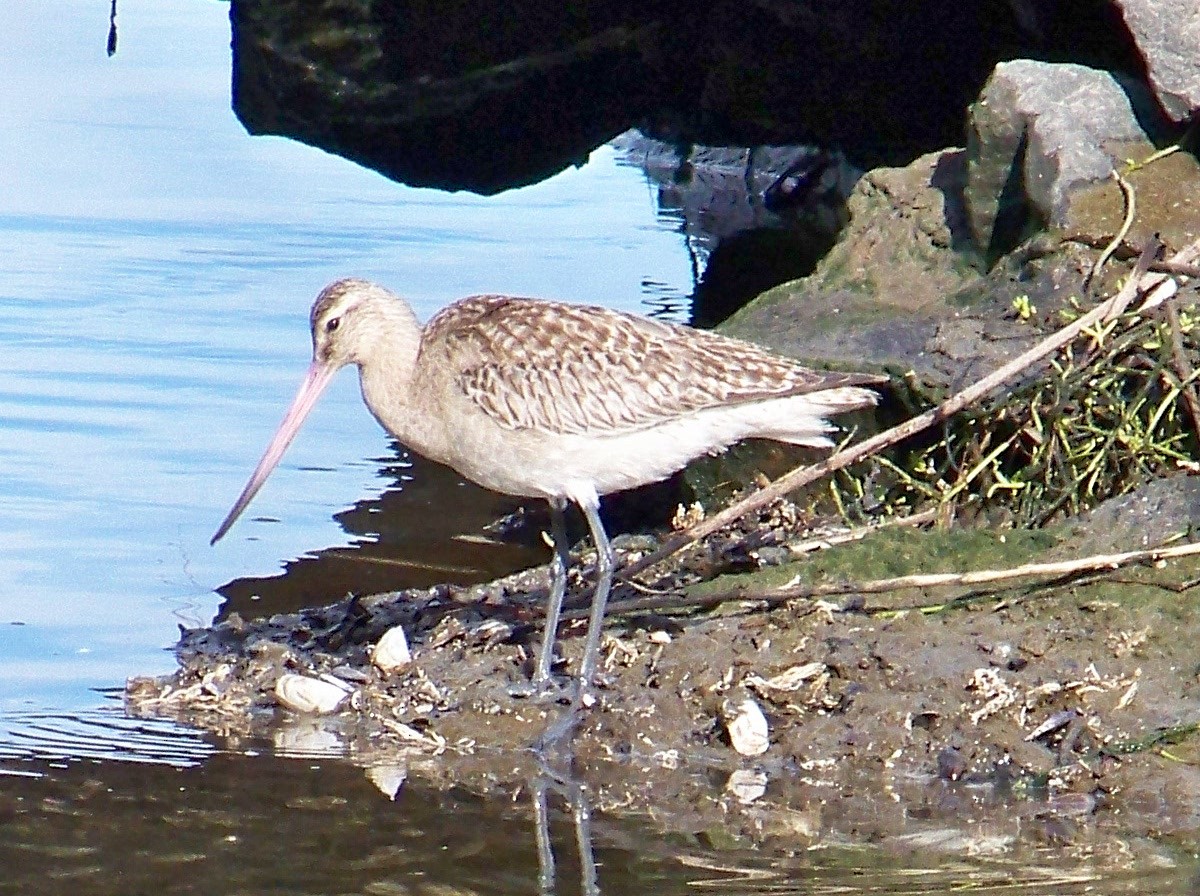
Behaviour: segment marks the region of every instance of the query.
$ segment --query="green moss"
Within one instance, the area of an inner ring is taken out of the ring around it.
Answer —
[[[1074,546],[1075,532],[1070,526],[1058,526],[1035,530],[962,529],[921,531],[903,528],[879,530],[856,542],[833,546],[791,563],[738,575],[728,575],[689,587],[689,596],[768,593],[784,585],[850,584],[910,575],[1009,569],[1027,564],[1058,562],[1088,554]],[[1121,569],[1086,572],[1070,579],[1026,577],[979,586],[949,586],[932,589],[899,589],[871,598],[872,607],[909,607],[945,612],[963,604],[962,600],[1035,599],[1063,596],[1076,606],[1093,607],[1096,629],[1135,629],[1145,623],[1129,614],[1141,614],[1159,628],[1176,620],[1184,626],[1193,614],[1193,601],[1178,587],[1181,582],[1200,581],[1200,557],[1179,558],[1163,566],[1137,565]],[[1109,612],[1121,614],[1110,621],[1105,615]]]
[[[1013,530],[1002,532],[984,529],[963,529],[920,531],[903,527],[879,530],[858,541],[831,547],[814,553],[798,561],[745,574],[725,576],[690,588],[689,594],[702,595],[740,589],[759,591],[776,588],[794,580],[807,584],[865,581],[907,575],[1010,567],[1032,562],[1060,544],[1068,531],[1060,527],[1037,530]]]

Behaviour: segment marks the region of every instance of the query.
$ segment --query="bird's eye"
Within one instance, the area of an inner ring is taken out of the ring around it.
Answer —
[[[333,317],[328,320],[325,326],[326,333],[332,333],[336,331],[340,324],[340,317]]]

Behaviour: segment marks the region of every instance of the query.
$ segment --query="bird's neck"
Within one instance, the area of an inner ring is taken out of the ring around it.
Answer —
[[[415,406],[419,399],[412,386],[420,349],[421,327],[407,305],[397,302],[382,308],[373,324],[370,342],[357,358],[362,394],[367,407],[385,429],[408,447],[424,454],[432,434],[428,432],[428,417],[419,413]]]

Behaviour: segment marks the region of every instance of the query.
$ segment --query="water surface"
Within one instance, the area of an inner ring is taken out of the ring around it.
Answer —
[[[105,704],[93,689],[119,687],[128,674],[167,671],[178,626],[211,622],[222,600],[215,589],[235,579],[275,575],[286,562],[315,551],[371,541],[379,529],[419,529],[435,509],[441,529],[424,578],[480,578],[489,563],[529,562],[508,548],[454,552],[509,506],[435,471],[422,474],[364,411],[351,371],[339,378],[251,510],[216,549],[207,542],[256,461],[308,364],[307,306],[322,285],[344,274],[375,278],[410,297],[422,318],[461,295],[490,291],[555,297],[648,311],[651,300],[687,300],[693,278],[677,220],[659,215],[644,177],[603,148],[585,165],[532,187],[489,198],[406,188],[342,159],[285,139],[248,137],[231,112],[228,5],[207,0],[123,0],[119,8],[119,52],[106,58],[107,4],[52,0],[0,6],[3,32],[0,196],[0,452],[0,712],[83,710]],[[385,492],[399,490],[399,517],[348,533],[336,516]]]
[[[469,577],[522,560],[522,546],[488,545],[487,524],[512,507],[404,454],[363,410],[352,373],[338,379],[251,510],[216,549],[207,542],[259,456],[308,363],[307,309],[318,288],[339,275],[373,277],[411,297],[422,318],[462,294],[496,291],[596,302],[623,309],[683,308],[694,288],[693,257],[677,216],[657,209],[653,187],[607,148],[545,183],[487,199],[405,188],[347,161],[278,138],[249,138],[230,112],[228,5],[207,0],[121,0],[119,53],[105,57],[109,4],[77,0],[0,4],[0,158],[0,608],[0,892],[409,893],[448,888],[481,892],[740,892],[1185,892],[1192,872],[1184,860],[1117,876],[1068,855],[956,859],[950,854],[794,843],[772,852],[707,831],[659,836],[644,821],[596,815],[585,836],[573,822],[579,808],[555,790],[549,794],[548,837],[558,863],[552,875],[539,855],[533,780],[498,799],[407,782],[391,798],[379,782],[404,776],[392,768],[372,776],[300,736],[261,743],[201,735],[170,724],[124,718],[118,699],[126,676],[168,671],[178,625],[204,625],[220,611],[222,588],[250,600],[255,589],[305,602],[341,585],[335,566],[363,567],[361,545],[380,539],[408,548],[375,564],[410,576]],[[286,564],[328,549],[318,575],[302,562],[276,578]]]

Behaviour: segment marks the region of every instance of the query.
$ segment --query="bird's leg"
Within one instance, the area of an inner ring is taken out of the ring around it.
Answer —
[[[614,554],[600,517],[597,503],[581,504],[597,551],[597,583],[592,603],[584,651],[579,674],[581,694],[588,689],[592,682],[597,664],[605,612],[612,581],[615,564]]]
[[[549,680],[557,632],[567,582],[568,550],[565,521],[566,499],[550,498],[551,526],[554,554],[551,564],[551,582],[542,643],[539,652],[533,678],[534,684],[541,684]]]

